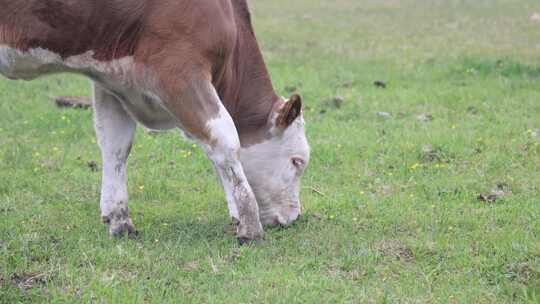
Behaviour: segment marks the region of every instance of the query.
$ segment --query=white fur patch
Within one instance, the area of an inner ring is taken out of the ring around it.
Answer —
[[[240,147],[240,143],[237,131],[230,115],[224,106],[220,105],[218,114],[215,118],[211,119],[206,123],[206,127],[210,134],[213,139],[219,139],[219,140],[227,143],[230,147],[235,149]]]
[[[120,82],[125,85],[131,84],[130,72],[134,65],[133,57],[125,57],[107,62],[99,61],[93,58],[95,52],[91,51],[82,54],[69,57],[63,60],[61,56],[46,49],[40,48],[34,48],[24,51],[12,48],[4,45],[0,45],[0,72],[5,75],[11,78],[32,79],[42,75],[60,72],[73,72],[85,74],[101,74]]]
[[[224,107],[220,104],[220,109],[217,116],[207,122],[206,127],[209,132],[211,137],[215,140],[217,139],[226,146],[217,147],[208,147],[209,156],[215,163],[224,162],[226,161],[228,156],[227,153],[239,149],[240,145],[236,128],[230,115]],[[218,173],[222,181],[227,200],[230,216],[240,220],[238,208],[235,201],[233,192],[234,192],[232,181],[223,180],[229,178],[218,168]]]
[[[279,135],[275,135],[270,139],[261,143],[241,149],[240,155],[242,164],[245,172],[258,200],[262,220],[267,224],[272,224],[272,217],[277,218],[281,224],[287,224],[295,220],[301,209],[299,194],[300,179],[303,172],[299,172],[292,163],[292,157],[298,157],[305,161],[306,167],[309,161],[310,151],[305,134],[303,117],[299,117],[295,122]]]
[[[103,170],[101,198],[101,207],[102,215],[105,216],[116,213],[121,209],[127,210],[128,199],[126,173],[126,162],[130,149],[135,129],[135,123],[126,113],[113,97],[100,91],[98,96],[94,95],[95,111],[94,120],[97,138],[102,152],[103,164]],[[94,91],[103,89],[97,87]]]
[[[147,128],[155,130],[167,130],[177,127],[177,123],[173,116],[164,108],[161,98],[149,89],[156,86],[152,85],[154,77],[145,69],[139,69],[145,73],[142,83],[135,81],[134,76],[135,62],[131,56],[121,58],[106,62],[95,60],[93,51],[89,51],[82,54],[69,57],[64,60],[58,54],[42,48],[35,48],[24,52],[4,45],[0,45],[0,73],[9,78],[30,80],[43,75],[61,72],[70,72],[83,74],[92,77],[119,99],[132,117]]]

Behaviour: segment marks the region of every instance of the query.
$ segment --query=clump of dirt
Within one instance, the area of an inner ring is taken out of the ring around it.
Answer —
[[[50,279],[46,273],[25,273],[23,274],[13,274],[11,277],[11,283],[20,289],[24,290],[28,290],[38,286],[46,284]]]
[[[453,156],[452,154],[446,152],[443,148],[439,147],[435,147],[431,145],[424,145],[422,148],[421,155],[420,157],[422,162],[427,163],[436,163],[434,162],[443,163],[448,163],[452,160]]]
[[[505,273],[506,277],[512,281],[515,281],[521,284],[529,285],[534,282],[540,282],[540,273],[535,269],[527,262],[521,262],[519,263],[510,264],[505,266]]]
[[[374,82],[374,86],[379,88],[386,89],[387,87],[387,83],[383,81],[377,80],[379,81],[376,81]]]
[[[478,109],[474,106],[470,106],[467,108],[467,112],[470,114],[474,115],[478,114]]]
[[[416,120],[420,121],[421,122],[426,123],[430,122],[434,120],[434,116],[426,113],[427,114],[421,114],[416,116]]]
[[[494,203],[498,200],[503,198],[512,193],[511,192],[509,185],[505,183],[499,183],[488,193],[484,194],[480,194],[477,198],[479,201],[487,203]]]
[[[408,262],[414,262],[415,258],[414,259],[414,254],[410,248],[400,241],[396,240],[384,240],[379,242],[375,245],[375,249],[385,256],[394,258],[401,261]]]
[[[90,98],[86,97],[63,96],[58,96],[56,97],[51,97],[51,98],[56,104],[59,108],[69,108],[86,109],[90,108],[92,104],[92,100]]]
[[[90,170],[90,171],[94,172],[98,172],[99,171],[99,167],[97,163],[94,161],[89,161],[87,164],[87,165]]]
[[[345,101],[345,99],[344,98],[340,96],[335,96],[337,97],[334,97],[332,101],[334,106],[339,109],[340,108],[342,107]]]

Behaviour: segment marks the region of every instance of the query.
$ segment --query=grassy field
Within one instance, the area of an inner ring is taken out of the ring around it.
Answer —
[[[312,146],[312,162],[303,183],[304,217],[289,230],[267,230],[265,243],[254,247],[239,247],[230,231],[226,201],[209,162],[202,152],[175,132],[154,136],[139,128],[130,161],[129,180],[130,204],[135,224],[143,233],[138,240],[109,240],[99,215],[100,173],[90,170],[88,162],[100,163],[90,111],[57,109],[48,98],[55,95],[90,95],[88,80],[66,75],[50,77],[29,83],[0,81],[0,303],[35,302],[158,303],[496,303],[521,302],[540,303],[540,24],[529,17],[540,9],[538,0],[377,0],[297,1],[274,0],[253,2],[255,27],[277,90],[285,96],[295,89],[304,95],[308,135]],[[374,81],[385,82],[386,89],[374,85]],[[490,201],[478,200],[482,194]]]

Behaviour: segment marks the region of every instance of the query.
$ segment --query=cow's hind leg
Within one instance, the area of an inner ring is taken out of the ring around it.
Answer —
[[[247,242],[261,238],[263,234],[263,229],[259,217],[257,201],[245,175],[242,165],[239,159],[240,143],[238,134],[233,120],[221,102],[215,89],[208,80],[191,81],[189,86],[183,90],[181,95],[166,102],[168,108],[178,120],[180,127],[191,137],[197,140],[203,148],[209,158],[213,163],[222,183],[228,202],[231,216],[238,220],[237,237],[241,243]]]
[[[94,84],[94,115],[95,129],[102,155],[103,164],[101,198],[100,202],[102,221],[109,226],[109,232],[111,236],[122,236],[127,232],[129,236],[134,237],[137,233],[129,215],[127,186],[126,175],[126,162],[129,155],[136,126],[135,122],[124,109],[118,99],[106,91],[97,84]]]

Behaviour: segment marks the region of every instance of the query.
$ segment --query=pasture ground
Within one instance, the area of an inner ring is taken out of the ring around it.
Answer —
[[[365,303],[477,303],[540,302],[540,23],[529,19],[540,7],[537,0],[444,1],[380,0],[295,1],[273,0],[253,3],[256,30],[278,92],[287,96],[295,88],[304,95],[308,134],[312,148],[312,162],[303,183],[304,218],[287,230],[267,230],[265,243],[254,247],[239,247],[230,232],[225,197],[204,154],[174,132],[153,137],[139,128],[131,157],[129,175],[130,206],[135,224],[142,234],[138,240],[109,240],[98,213],[100,174],[89,167],[101,166],[89,111],[57,109],[47,98],[56,95],[90,95],[88,80],[64,74],[27,83],[0,81],[0,303],[34,302],[161,303]],[[477,199],[480,194],[491,195],[496,201],[484,202]],[[344,98],[338,109],[333,102],[336,96]],[[386,89],[374,86],[375,80],[386,83]]]

